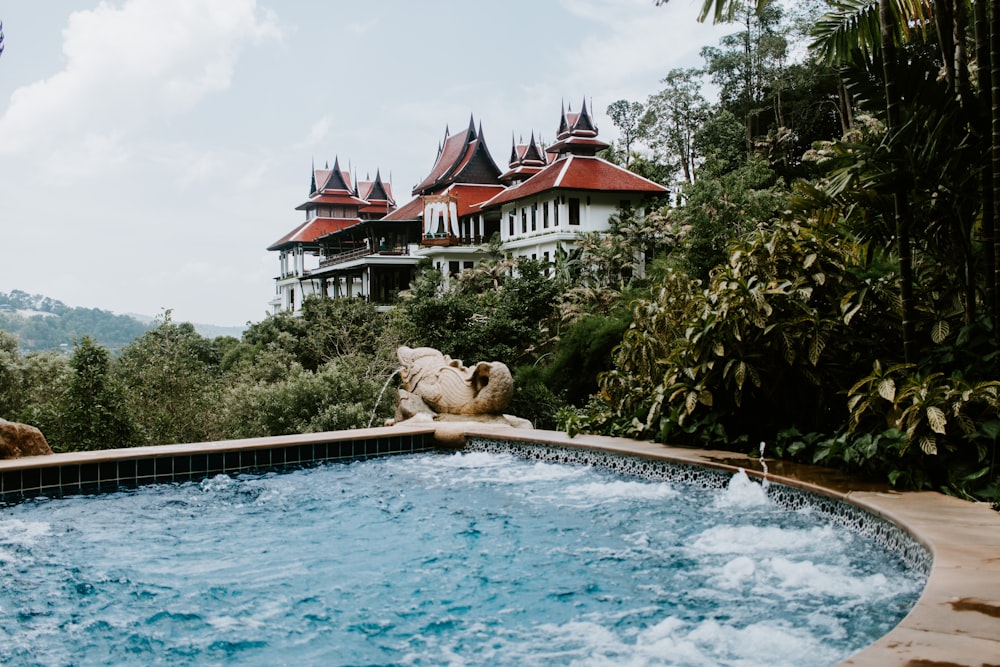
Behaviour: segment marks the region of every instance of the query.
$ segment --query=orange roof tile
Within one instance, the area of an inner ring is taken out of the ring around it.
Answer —
[[[298,244],[312,243],[320,237],[355,224],[359,221],[355,218],[332,218],[316,217],[305,222],[267,248],[268,251],[280,250]]]
[[[423,210],[422,198],[418,196],[403,206],[397,209],[384,217],[383,220],[395,221],[400,220],[411,220],[419,218],[422,214]]]
[[[482,208],[491,207],[551,190],[562,189],[621,192],[645,192],[653,194],[667,193],[667,188],[599,158],[591,156],[569,155],[558,160],[527,180],[502,192],[482,204]]]

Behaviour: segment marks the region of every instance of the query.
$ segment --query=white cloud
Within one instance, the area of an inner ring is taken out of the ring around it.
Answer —
[[[72,13],[63,32],[64,69],[50,77],[15,90],[0,123],[0,154],[54,154],[55,149],[68,153],[101,154],[93,146],[108,146],[107,136],[119,143],[152,120],[190,109],[207,95],[229,88],[242,47],[280,36],[274,16],[256,11],[255,0],[171,0],[127,0],[119,7],[103,1],[95,9]],[[121,147],[113,153],[119,157],[129,152]]]
[[[314,147],[327,137],[333,124],[334,120],[332,115],[326,114],[312,125],[306,138],[294,146],[298,149],[305,148]]]
[[[346,25],[346,28],[349,32],[359,36],[364,36],[370,33],[380,22],[380,18],[373,18],[366,21],[360,21],[352,22]]]
[[[702,64],[698,53],[703,45],[716,43],[720,36],[734,31],[733,26],[717,26],[697,22],[697,6],[677,1],[658,7],[650,0],[563,0],[564,7],[574,15],[592,22],[601,28],[571,50],[563,54],[572,70],[568,78],[581,84],[621,91],[625,94],[634,89],[633,97],[641,99],[657,90],[648,88],[650,82],[659,82],[672,68]]]

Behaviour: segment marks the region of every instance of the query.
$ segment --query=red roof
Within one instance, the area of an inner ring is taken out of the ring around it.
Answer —
[[[419,218],[422,214],[423,210],[423,205],[422,198],[418,196],[411,200],[411,201],[382,218],[384,220],[394,221],[403,220],[411,220]]]
[[[293,245],[312,242],[320,237],[355,224],[359,221],[355,218],[334,218],[316,217],[305,222],[267,248],[270,251],[280,250]]]
[[[502,192],[482,204],[482,208],[495,206],[550,190],[559,189],[587,190],[592,191],[666,193],[667,188],[599,158],[591,156],[568,155],[553,163],[531,178]]]
[[[608,144],[594,137],[568,136],[547,147],[547,152],[554,152],[558,153],[571,152],[576,152],[591,155],[601,150],[608,148]]]
[[[444,179],[449,175],[457,171],[456,166],[461,161],[467,162],[473,152],[475,137],[474,128],[470,126],[467,130],[454,136],[446,137],[445,142],[430,173],[421,183],[414,188],[413,193],[420,192]]]
[[[439,195],[448,194],[455,196],[457,200],[456,204],[457,214],[460,217],[479,212],[481,203],[503,192],[506,188],[501,185],[471,184],[454,184],[439,193]],[[421,218],[424,209],[423,198],[418,196],[400,208],[381,219],[390,221],[409,220]]]
[[[369,202],[349,194],[320,194],[315,195],[305,202],[296,207],[296,210],[307,210],[322,205],[366,206]]]
[[[470,182],[496,184],[500,171],[490,155],[484,139],[481,126],[477,134],[472,117],[469,126],[463,133],[448,137],[447,130],[443,146],[439,150],[437,158],[428,176],[411,191],[415,195],[436,192],[455,182]]]
[[[501,181],[508,183],[518,178],[524,180],[538,173],[545,168],[542,166],[527,166],[521,165],[507,171],[499,177]]]
[[[394,204],[386,200],[375,200],[360,208],[360,213],[371,214],[380,214],[384,215],[393,211]]]
[[[358,181],[357,186],[358,197],[370,202],[381,202],[390,201],[394,206],[395,202],[392,193],[391,184],[386,184],[382,180],[378,172],[374,181]]]
[[[445,189],[441,194],[453,194],[457,199],[457,213],[460,218],[474,213],[478,213],[481,209],[480,204],[502,193],[506,188],[501,185],[459,184],[455,184]]]

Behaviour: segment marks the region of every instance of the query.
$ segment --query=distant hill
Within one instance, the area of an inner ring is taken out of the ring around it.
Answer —
[[[200,336],[211,339],[222,336],[228,336],[240,339],[246,327],[242,326],[222,326],[209,324],[195,323],[191,323]],[[136,313],[128,313],[127,315],[145,324],[152,325],[154,318],[150,316]]]
[[[114,353],[153,327],[153,318],[133,315],[118,315],[109,311],[92,308],[70,307],[60,301],[39,295],[32,295],[20,290],[14,290],[9,293],[0,292],[0,329],[18,335],[20,352],[25,353],[47,350],[72,350],[74,342],[87,335],[109,350]],[[231,336],[238,338],[242,336],[242,328],[193,324],[197,332],[204,337]]]

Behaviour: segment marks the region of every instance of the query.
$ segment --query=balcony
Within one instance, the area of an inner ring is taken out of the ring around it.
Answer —
[[[420,244],[427,246],[474,246],[483,244],[486,240],[481,236],[463,236],[461,237],[446,233],[436,233],[434,234],[424,234]]]
[[[404,256],[409,255],[409,249],[405,244],[400,246],[386,247],[381,247],[377,250],[373,251],[372,249],[365,247],[325,257],[319,262],[319,268],[325,268],[369,256]]]

